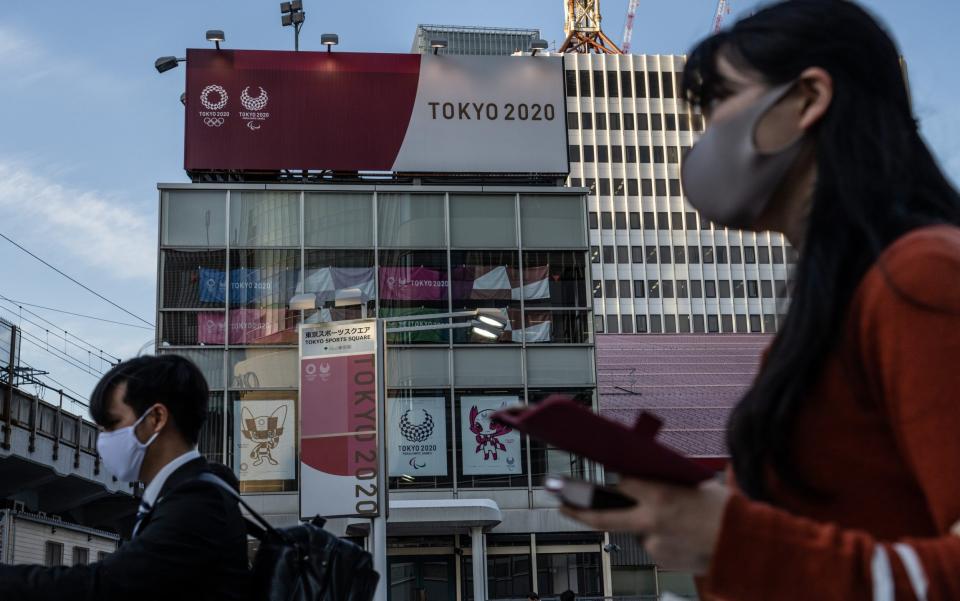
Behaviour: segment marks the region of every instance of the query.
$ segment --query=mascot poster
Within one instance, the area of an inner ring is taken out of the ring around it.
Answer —
[[[296,478],[296,417],[295,402],[291,400],[239,400],[235,406],[235,472],[240,482],[271,480],[292,480]]]
[[[387,456],[389,460],[389,473],[390,477],[409,476],[417,477],[426,476],[446,476],[448,472],[447,467],[447,422],[445,406],[446,400],[441,397],[414,397],[412,398],[392,398],[388,400],[389,414],[389,447]]]
[[[490,416],[502,408],[515,405],[519,402],[517,396],[481,396],[477,397],[463,396],[461,400],[461,417],[462,463],[464,475],[514,475],[523,473],[521,458],[521,434],[509,427],[501,424],[491,423]]]

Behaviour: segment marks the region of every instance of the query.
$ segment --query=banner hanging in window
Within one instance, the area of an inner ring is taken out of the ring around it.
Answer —
[[[389,428],[388,443],[389,475],[393,477],[406,476],[444,476],[448,475],[446,420],[445,399],[441,397],[415,397],[389,399]]]
[[[241,482],[272,480],[292,480],[296,478],[296,454],[295,433],[296,405],[294,399],[282,400],[241,400],[236,403],[234,412],[235,418],[234,430],[236,475]]]
[[[523,473],[521,457],[521,434],[510,427],[502,424],[491,423],[490,416],[498,410],[517,404],[520,400],[515,396],[463,396],[461,400],[461,419],[462,463],[464,475],[517,475]]]

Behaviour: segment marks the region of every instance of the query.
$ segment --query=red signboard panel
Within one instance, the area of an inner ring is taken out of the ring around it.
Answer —
[[[235,170],[325,169],[343,170],[391,170],[405,135],[417,90],[420,55],[301,52],[206,50],[187,50],[185,168],[189,171],[228,169]]]
[[[188,50],[185,131],[185,167],[188,172],[310,170],[359,171],[389,171],[405,173],[564,173],[568,172],[563,64],[560,57],[450,56],[395,54],[209,50]]]

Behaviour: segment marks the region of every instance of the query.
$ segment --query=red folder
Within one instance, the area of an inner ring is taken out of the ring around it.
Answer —
[[[598,462],[617,474],[679,485],[694,486],[714,476],[712,471],[696,463],[656,441],[655,437],[662,424],[661,420],[649,413],[641,413],[632,429],[595,413],[565,397],[555,394],[537,405],[502,410],[494,414],[492,418],[546,443]]]

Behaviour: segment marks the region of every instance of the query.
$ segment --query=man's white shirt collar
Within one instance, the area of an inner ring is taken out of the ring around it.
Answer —
[[[165,482],[170,475],[180,467],[192,460],[202,457],[196,448],[174,459],[164,466],[156,475],[149,485],[145,489],[141,502],[151,508],[156,501]]]

